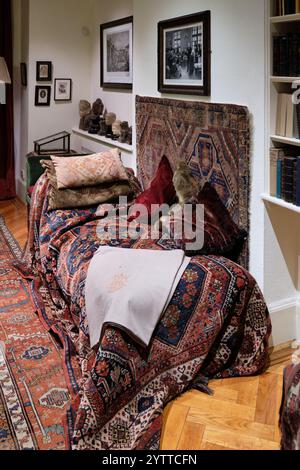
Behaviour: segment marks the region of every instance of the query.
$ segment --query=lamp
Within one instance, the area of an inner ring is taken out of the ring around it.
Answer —
[[[5,104],[5,90],[5,84],[11,84],[11,80],[10,76],[5,59],[3,58],[5,57],[0,57],[0,85],[3,85],[4,85],[3,87],[1,86],[3,89],[2,92],[0,89],[0,104]]]
[[[11,84],[11,80],[10,76],[5,59],[3,58],[5,57],[0,57],[0,83]]]

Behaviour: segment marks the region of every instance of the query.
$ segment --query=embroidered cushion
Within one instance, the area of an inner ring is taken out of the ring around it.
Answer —
[[[155,176],[151,183],[149,188],[140,194],[136,199],[134,204],[131,209],[128,221],[131,222],[139,216],[148,219],[155,216],[155,210],[151,205],[159,205],[166,204],[171,205],[175,198],[176,194],[172,179],[173,179],[173,172],[169,162],[166,156],[163,156]],[[142,207],[135,209],[136,204],[144,207]]]
[[[48,204],[49,210],[64,209],[69,209],[81,207],[87,207],[104,203],[116,201],[121,196],[135,197],[140,188],[138,181],[134,175],[130,171],[126,172],[129,181],[124,181],[80,188],[66,189],[58,189],[57,186],[55,169],[52,161],[44,160],[40,163],[46,170],[50,182],[49,191],[49,200]]]
[[[174,240],[174,247],[183,249],[188,256],[216,254],[214,255],[222,255],[236,262],[243,248],[244,243],[247,238],[247,232],[236,225],[232,219],[228,211],[222,202],[216,191],[210,183],[206,183],[199,193],[197,203],[204,205],[204,224],[203,217],[196,223],[196,204],[190,205],[191,209],[191,214],[188,220],[184,219],[185,223],[184,226],[182,214],[180,212],[169,217],[169,221],[165,220],[165,222],[169,223],[168,232],[163,235],[163,240]],[[195,249],[190,249],[191,243],[195,243],[196,239],[201,240],[200,230],[203,232],[204,227],[204,239],[202,236],[203,246]]]
[[[122,180],[127,182],[128,176],[124,167],[121,161],[119,152],[116,148],[102,153],[85,156],[68,158],[51,156],[51,160],[53,161],[57,178],[57,188],[60,189],[85,187],[86,186],[94,186],[98,184],[113,182]]]

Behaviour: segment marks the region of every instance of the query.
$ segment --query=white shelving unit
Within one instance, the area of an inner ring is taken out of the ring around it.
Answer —
[[[296,81],[299,81],[300,83],[300,77],[287,77],[271,76],[270,79],[272,83],[287,83],[291,84]]]
[[[125,166],[129,167],[136,171],[136,166],[134,156],[134,150],[133,146],[110,139],[102,136],[91,134],[76,127],[72,129],[73,134],[72,141],[72,146],[75,150],[83,152],[87,151],[95,153],[101,152],[109,149],[118,148],[121,154],[121,158]]]
[[[270,19],[270,23],[273,24],[297,22],[300,21],[300,14],[292,14],[294,15],[276,16],[272,16]]]
[[[277,96],[279,92],[292,93],[292,84],[296,81],[300,81],[300,77],[273,76],[273,36],[277,33],[300,32],[300,14],[280,16],[271,16],[275,12],[274,5],[274,0],[269,0],[270,8],[270,19],[269,28],[266,39],[268,44],[267,48],[269,57],[268,64],[268,81],[267,85],[268,89],[268,101],[267,105],[268,111],[268,116],[266,126],[267,137],[266,141],[267,167],[267,175],[269,175],[269,151],[270,147],[275,146],[281,147],[285,146],[300,147],[300,139],[296,138],[292,138],[276,135]],[[269,176],[266,183],[266,193],[262,194],[262,200],[298,213],[300,213],[300,208],[281,199],[269,195]]]
[[[105,145],[115,148],[119,148],[121,150],[131,153],[133,152],[133,146],[110,139],[103,136],[100,136],[96,134],[91,134],[76,127],[72,129],[73,134],[79,135],[79,136],[92,141],[98,142]]]
[[[300,146],[300,139],[294,138],[282,137],[284,136],[271,135],[270,138],[274,143],[279,143],[287,145],[298,146]]]
[[[269,194],[264,193],[263,195],[262,193],[262,200],[265,202],[270,203],[277,206],[287,209],[296,213],[300,214],[300,207],[297,206],[293,204],[287,202],[282,199],[277,198],[269,195]]]

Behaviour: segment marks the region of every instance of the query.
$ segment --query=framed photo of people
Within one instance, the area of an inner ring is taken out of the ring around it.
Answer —
[[[158,90],[162,93],[172,93],[210,96],[211,90],[211,15],[210,10],[164,21],[161,21],[158,25]]]
[[[132,89],[133,79],[133,17],[129,17],[100,25],[101,41],[100,49],[101,59],[101,87],[107,88]]]

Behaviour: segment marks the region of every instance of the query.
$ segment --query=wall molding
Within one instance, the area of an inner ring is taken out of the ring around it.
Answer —
[[[18,197],[25,203],[26,203],[26,183],[20,179],[16,179],[16,192]]]
[[[272,303],[268,306],[273,326],[273,330],[271,340],[271,346],[277,346],[292,340],[300,340],[300,292],[298,295],[294,297],[285,299],[281,301]]]

